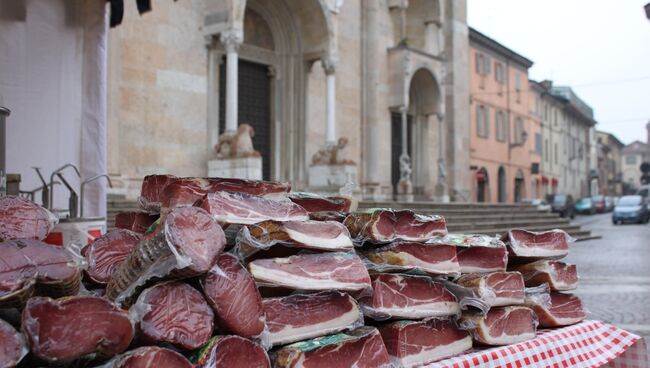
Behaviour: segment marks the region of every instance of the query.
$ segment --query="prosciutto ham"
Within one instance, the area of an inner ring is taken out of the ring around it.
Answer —
[[[229,192],[217,192],[206,195],[199,203],[200,206],[212,215],[215,220],[223,226],[234,224],[241,225],[249,225],[268,220],[287,221],[303,221],[309,219],[307,211],[298,205],[290,201],[280,202],[249,194]]]
[[[141,236],[137,233],[123,229],[116,229],[110,231],[93,241],[85,250],[86,258],[88,262],[88,267],[86,272],[90,279],[96,283],[104,285],[108,283],[114,270],[124,261],[141,240]]]
[[[419,242],[396,241],[396,242],[376,248],[364,250],[360,252],[372,263],[369,268],[376,272],[391,271],[398,271],[405,272],[414,270],[434,275],[451,275],[460,273],[460,267],[457,258],[456,247],[452,245],[442,244],[431,244]]]
[[[27,239],[44,240],[52,229],[58,220],[52,213],[37,204],[26,199],[10,196],[0,197],[0,241],[5,241],[21,239]]]
[[[271,366],[269,358],[265,350],[258,343],[242,337],[234,335],[214,336],[202,350],[195,367],[206,368],[233,368],[237,367],[256,368],[270,368]]]
[[[563,230],[553,230],[542,232],[532,232],[519,229],[510,230],[503,238],[508,248],[510,263],[519,263],[530,262],[541,259],[559,259],[565,257],[569,251],[569,243],[574,240]]]
[[[309,212],[334,211],[348,212],[356,210],[357,202],[352,197],[336,196],[326,197],[311,193],[297,192],[293,192],[288,195],[290,200],[306,209]]]
[[[435,241],[439,243],[445,243],[456,246],[457,258],[462,273],[485,273],[499,271],[505,271],[508,263],[508,253],[505,245],[500,239],[484,235],[468,235],[450,234],[442,240]]]
[[[580,322],[586,318],[586,312],[583,306],[581,299],[575,295],[555,292],[550,292],[550,306],[535,298],[527,298],[526,304],[532,308],[537,315],[540,327],[554,327],[571,325]]]
[[[576,266],[559,261],[547,260],[542,260],[531,263],[516,266],[512,269],[522,273],[527,287],[533,287],[541,285],[545,283],[549,285],[550,289],[554,291],[567,291],[576,289],[578,281]]]
[[[358,242],[383,243],[391,242],[399,239],[407,241],[426,241],[434,237],[439,236],[446,235],[447,231],[445,219],[440,216],[432,216],[420,215],[408,210],[392,210],[381,209],[364,212],[356,212],[349,215],[344,222],[350,232],[351,236]]]
[[[465,312],[459,322],[460,326],[470,330],[475,341],[487,345],[508,345],[532,339],[536,336],[536,330],[537,322],[535,314],[530,308],[519,306],[508,306],[490,309],[486,315],[481,312]]]
[[[472,305],[472,301],[462,300],[468,298],[476,298],[490,307],[524,304],[525,298],[525,285],[522,275],[518,272],[495,272],[487,274],[467,274],[462,276],[456,280],[456,284],[472,292],[465,296],[461,292],[456,295],[459,299],[462,306],[466,304]],[[457,292],[452,288],[452,292]]]

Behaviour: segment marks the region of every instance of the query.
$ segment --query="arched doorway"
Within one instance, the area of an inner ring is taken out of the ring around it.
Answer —
[[[520,202],[525,194],[525,184],[524,175],[522,171],[518,170],[515,176],[514,181],[514,202]]]
[[[483,167],[476,172],[477,187],[477,202],[488,202],[488,190],[489,178],[487,170]]]
[[[501,166],[500,166],[498,170],[498,202],[503,203],[507,202],[506,181],[507,183],[505,167]]]

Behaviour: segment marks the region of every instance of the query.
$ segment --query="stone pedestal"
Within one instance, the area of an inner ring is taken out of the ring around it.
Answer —
[[[256,180],[262,180],[262,157],[247,157],[245,158],[216,159],[208,161],[208,176],[212,177],[233,178]]]
[[[309,188],[311,191],[332,193],[338,193],[340,188],[349,183],[357,184],[357,166],[349,164],[351,165],[316,165],[308,167],[308,178]]]

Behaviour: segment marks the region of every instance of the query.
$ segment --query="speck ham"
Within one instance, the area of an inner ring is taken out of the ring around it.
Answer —
[[[522,306],[505,306],[490,309],[486,315],[479,312],[464,312],[459,324],[462,326],[467,326],[470,330],[475,341],[482,344],[495,346],[512,344],[532,339],[536,336],[536,329],[537,323],[535,314],[530,308]]]
[[[384,209],[366,212],[356,212],[349,215],[344,222],[350,232],[352,238],[358,242],[383,243],[391,242],[399,239],[407,241],[426,241],[437,236],[447,235],[447,231],[445,219],[443,217],[434,215],[430,216],[417,214],[410,210],[382,210]]]
[[[114,270],[125,260],[141,240],[141,235],[132,231],[123,229],[113,229],[95,240],[84,250],[88,264],[86,272],[92,281],[98,284],[104,285],[108,283]]]
[[[158,284],[143,291],[135,304],[131,309],[131,314],[136,316],[136,321],[144,339],[149,343],[168,343],[182,349],[190,350],[198,348],[207,343],[211,336],[213,329],[214,313],[200,292],[185,283],[179,282],[169,282]]]
[[[461,273],[486,273],[506,270],[508,261],[508,253],[505,245],[499,238],[482,235],[468,235],[451,234],[437,242],[456,245],[457,257]]]
[[[196,367],[205,368],[233,368],[237,367],[256,368],[270,368],[271,364],[268,356],[266,352],[258,343],[242,337],[234,335],[228,335],[224,336],[217,336],[211,339],[207,345],[202,350],[197,362]]]
[[[109,301],[101,297],[89,296],[74,296],[54,300],[46,297],[34,297],[28,300],[22,315],[22,328],[27,337],[31,352],[38,358],[53,364],[64,364],[83,357],[110,357],[126,351],[134,336],[134,328],[127,312],[117,307]]]
[[[455,298],[445,287],[443,283],[434,281],[430,277],[398,274],[378,274],[372,276],[373,295],[361,297],[360,302],[365,316],[378,320],[393,319],[420,319],[424,318],[456,315],[460,313],[460,307]]]
[[[572,325],[582,321],[586,318],[586,313],[581,300],[578,296],[571,294],[555,292],[550,292],[550,306],[539,302],[535,299],[527,299],[527,305],[531,307],[537,315],[540,327],[555,327]]]
[[[554,291],[569,291],[577,288],[578,280],[576,265],[564,263],[565,262],[550,260],[541,260],[532,263],[514,266],[513,270],[519,271],[523,274],[526,286],[533,287],[541,285],[545,283],[549,285],[550,289]]]
[[[255,337],[261,334],[265,326],[265,320],[261,296],[252,277],[246,269],[233,254],[225,253],[218,258],[216,266],[202,278],[201,283],[206,299],[215,311],[220,327],[229,332],[245,337]]]
[[[274,367],[281,368],[292,368],[296,367],[309,368],[346,368],[350,367],[361,368],[392,368],[388,354],[379,331],[373,327],[360,327],[355,330],[296,343],[283,347],[275,353]]]
[[[115,221],[114,225],[116,228],[130,230],[140,234],[144,234],[150,227],[160,216],[156,214],[154,215],[146,212],[136,211],[131,212],[124,212],[118,213],[115,217]]]
[[[347,294],[338,292],[322,292],[317,294],[297,294],[284,297],[264,299],[264,307],[269,336],[269,344],[274,345],[282,345],[338,332],[348,329],[353,329],[364,322],[360,308],[355,299]]]
[[[15,367],[27,352],[27,348],[23,337],[19,332],[14,329],[14,327],[5,321],[0,319],[0,367]]]
[[[472,340],[468,332],[458,329],[453,321],[449,319],[434,319],[419,321],[397,321],[378,327],[385,345],[394,366],[407,368],[419,366],[446,358],[464,352],[472,347]]]
[[[115,358],[101,368],[191,368],[194,366],[184,356],[172,350],[155,346],[145,346],[129,351]]]
[[[309,219],[307,211],[298,205],[290,201],[277,201],[250,194],[230,192],[216,192],[207,195],[197,204],[211,214],[215,220],[223,226],[234,225],[248,225],[253,224],[267,220],[288,221],[303,221]]]
[[[39,205],[26,199],[12,196],[0,197],[0,241],[6,241],[20,239],[27,239],[44,240],[48,235],[57,221],[53,214]]]
[[[460,267],[457,259],[456,246],[445,244],[430,244],[421,242],[401,241],[397,241],[390,244],[375,248],[364,250],[360,252],[373,264],[368,267],[376,271],[399,271],[403,272],[412,271],[417,271],[433,275],[452,275],[460,273]]]
[[[335,221],[343,224],[345,220],[350,213],[338,211],[320,211],[318,212],[310,212],[308,217],[312,220],[317,221]]]
[[[309,212],[334,211],[348,212],[356,210],[356,202],[352,197],[338,196],[330,196],[328,197],[310,193],[297,192],[293,192],[288,195],[290,200],[306,209]]]
[[[490,307],[524,304],[525,298],[525,285],[522,275],[518,272],[495,272],[487,274],[469,274],[461,276],[455,283],[472,291],[472,296],[478,298],[484,302]]]
[[[503,238],[508,248],[509,256],[508,255],[509,262],[514,264],[530,262],[542,259],[559,259],[565,257],[569,251],[569,242],[572,241],[568,234],[562,230],[553,230],[541,232],[534,232],[517,229],[509,231]]]

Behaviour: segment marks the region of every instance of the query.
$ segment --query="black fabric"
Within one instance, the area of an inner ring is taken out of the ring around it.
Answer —
[[[112,28],[122,23],[124,12],[124,4],[123,0],[106,0],[110,2],[110,27]]]
[[[152,10],[151,5],[151,1],[149,0],[136,0],[137,8],[139,13],[142,14],[144,13]]]

